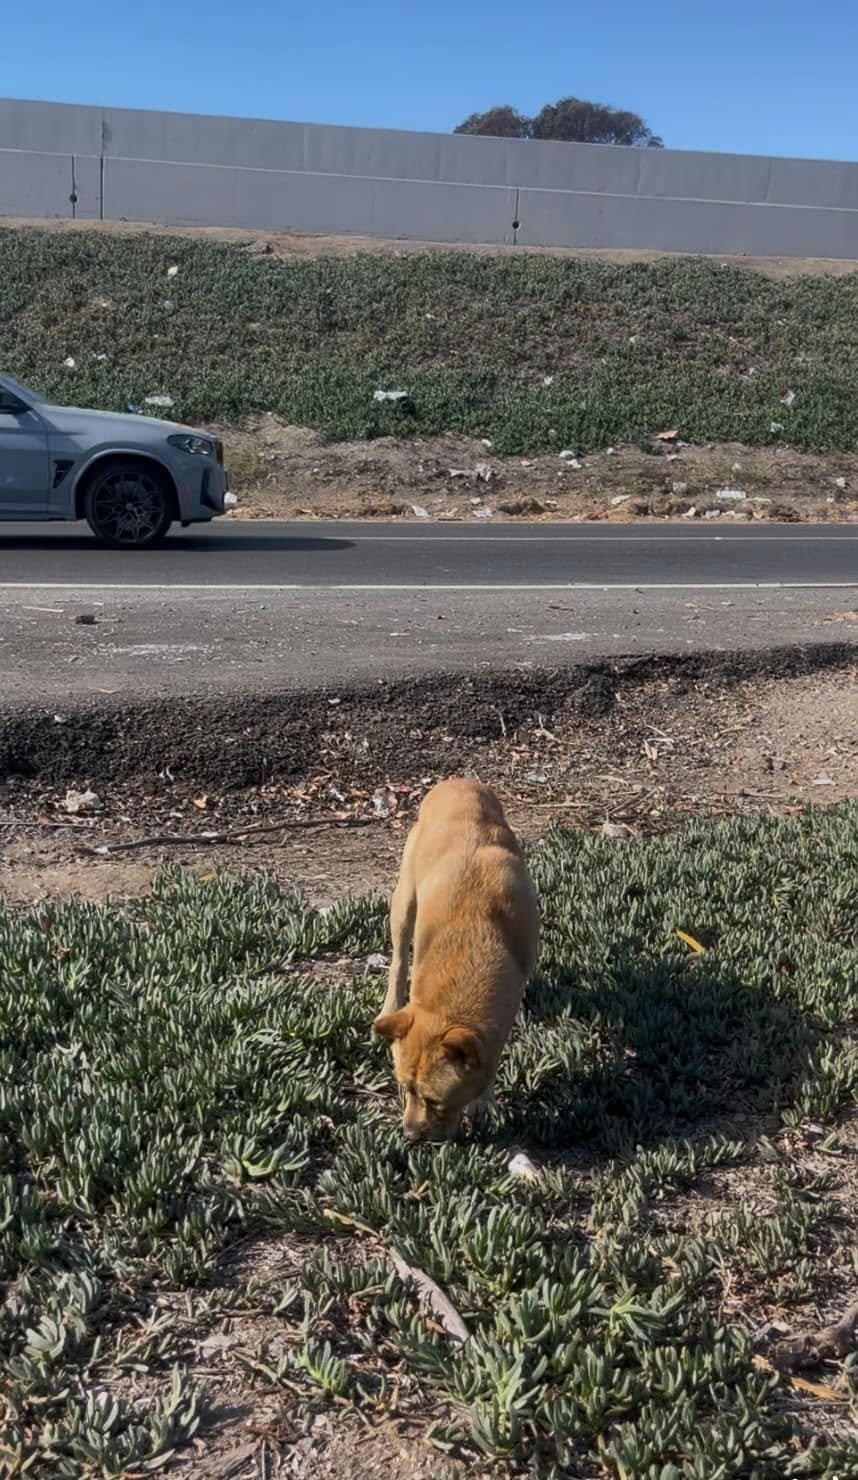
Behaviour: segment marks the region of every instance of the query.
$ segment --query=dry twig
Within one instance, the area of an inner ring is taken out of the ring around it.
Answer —
[[[238,830],[192,834],[158,834],[131,841],[106,844],[100,847],[85,847],[80,850],[90,856],[98,856],[139,850],[150,847],[173,846],[212,846],[245,842],[256,837],[286,830],[326,826],[352,828],[368,826],[382,819],[366,817],[354,818],[319,817],[315,818],[284,819],[278,822]]]

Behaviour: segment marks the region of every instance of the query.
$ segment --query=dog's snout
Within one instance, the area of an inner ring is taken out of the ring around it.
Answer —
[[[419,1127],[409,1126],[403,1126],[403,1132],[404,1138],[406,1142],[411,1143],[419,1142],[422,1138],[423,1133]]]

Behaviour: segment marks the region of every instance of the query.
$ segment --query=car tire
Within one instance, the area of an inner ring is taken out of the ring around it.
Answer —
[[[84,506],[85,517],[92,531],[100,543],[113,549],[146,549],[158,545],[165,537],[173,521],[173,497],[165,477],[149,465],[134,460],[112,459],[98,467],[86,490]]]

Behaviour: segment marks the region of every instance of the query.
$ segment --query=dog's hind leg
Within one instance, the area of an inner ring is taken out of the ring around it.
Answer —
[[[413,829],[404,849],[399,878],[391,900],[390,923],[392,950],[387,992],[382,1010],[385,1014],[398,1010],[406,1004],[409,978],[411,945],[413,939],[417,905],[416,888],[412,864],[414,833]]]

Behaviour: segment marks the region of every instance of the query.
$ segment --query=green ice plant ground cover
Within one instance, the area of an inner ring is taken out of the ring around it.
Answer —
[[[240,246],[201,240],[4,229],[0,233],[0,315],[3,367],[60,402],[119,410],[150,395],[170,395],[174,420],[238,423],[248,414],[269,411],[335,439],[456,432],[489,437],[501,455],[572,447],[585,454],[623,441],[649,446],[654,433],[677,426],[690,442],[786,443],[806,451],[851,450],[858,444],[858,275],[773,279],[755,271],[695,258],[624,264],[524,254],[515,258],[453,252],[292,260],[251,256]],[[382,388],[407,391],[404,403],[377,402],[373,393]]]
[[[384,988],[374,955],[387,945],[384,901],[357,897],[319,913],[267,882],[165,872],[147,899],[122,907],[69,903],[0,916],[0,1474],[136,1476],[180,1463],[210,1432],[202,1342],[225,1312],[248,1333],[230,1360],[251,1392],[332,1412],[336,1425],[408,1415],[411,1434],[483,1472],[628,1477],[842,1477],[858,1475],[858,1363],[853,1356],[813,1374],[823,1396],[799,1392],[757,1358],[767,1317],[796,1330],[842,1311],[856,1291],[858,1041],[858,806],[779,819],[745,816],[630,845],[557,830],[530,854],[545,919],[540,964],[502,1068],[497,1112],[479,1133],[447,1147],[405,1147],[386,1050],[368,1032]],[[468,1326],[470,1340],[454,1341],[392,1267],[391,1250],[439,1284]],[[523,1148],[540,1171],[535,1182],[510,1175],[510,1156]],[[257,1250],[264,1273],[237,1279],[232,1254]],[[288,1271],[263,1259],[272,1245],[292,1251]],[[694,952],[675,932],[685,930],[705,948]]]

